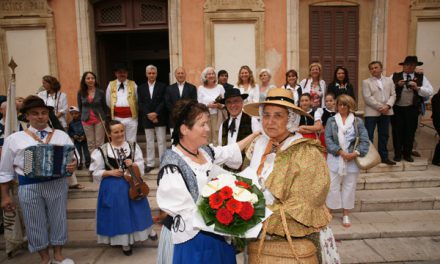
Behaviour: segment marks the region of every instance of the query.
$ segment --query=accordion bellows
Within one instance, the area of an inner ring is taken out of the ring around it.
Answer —
[[[30,178],[36,178],[61,177],[68,177],[73,174],[66,170],[66,165],[72,162],[74,154],[75,148],[73,145],[64,145],[41,144],[28,147],[24,150],[24,176]]]

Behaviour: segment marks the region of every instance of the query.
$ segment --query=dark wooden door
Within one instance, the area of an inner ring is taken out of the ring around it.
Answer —
[[[334,70],[337,66],[342,66],[346,67],[349,73],[350,81],[355,88],[356,99],[357,98],[358,86],[359,37],[359,10],[358,6],[310,6],[309,17],[309,57],[310,63],[315,62],[320,62],[323,67],[323,78],[328,84],[333,80]]]

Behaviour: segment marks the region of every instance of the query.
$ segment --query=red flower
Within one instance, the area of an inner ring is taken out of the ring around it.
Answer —
[[[227,210],[229,210],[232,214],[237,213],[239,213],[242,209],[242,204],[241,202],[236,200],[232,198],[228,202],[227,200],[226,206]]]
[[[216,216],[216,218],[221,224],[228,225],[233,221],[233,215],[225,208],[221,208],[217,211]]]
[[[233,194],[232,188],[228,187],[230,186],[226,186],[224,187],[219,191],[219,195],[224,199],[228,199],[232,197],[232,192]]]
[[[218,209],[223,204],[224,200],[218,193],[213,193],[209,198],[209,204],[212,209]]]
[[[236,186],[238,186],[242,187],[246,189],[249,189],[250,187],[248,184],[242,181],[235,181]]]
[[[242,204],[242,208],[240,212],[238,213],[241,218],[246,221],[250,219],[251,219],[254,214],[254,209],[250,202],[243,202]]]

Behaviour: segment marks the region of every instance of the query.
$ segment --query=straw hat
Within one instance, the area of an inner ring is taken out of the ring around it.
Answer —
[[[274,88],[269,90],[266,98],[264,102],[252,103],[244,105],[244,112],[252,116],[259,116],[259,107],[266,104],[277,105],[286,107],[292,109],[295,113],[306,116],[311,116],[304,111],[294,103],[293,95],[291,91],[283,88]]]

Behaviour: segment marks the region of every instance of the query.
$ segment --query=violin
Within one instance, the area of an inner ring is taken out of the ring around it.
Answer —
[[[121,160],[120,165],[124,171],[128,171],[128,175],[124,173],[124,179],[128,182],[130,186],[129,191],[129,198],[133,200],[139,200],[147,197],[149,192],[149,188],[147,184],[143,181],[141,172],[137,166],[129,165],[131,166],[126,166],[124,162],[127,158],[123,149],[115,149],[118,153],[119,159]]]

